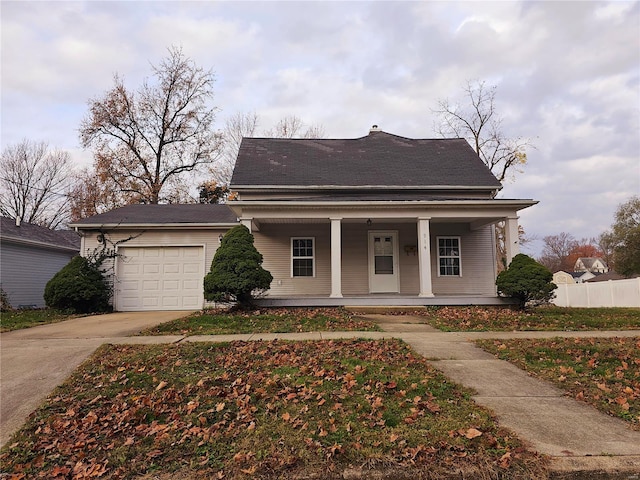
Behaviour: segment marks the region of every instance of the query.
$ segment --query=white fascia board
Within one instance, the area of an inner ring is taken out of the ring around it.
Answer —
[[[85,230],[106,229],[113,230],[117,229],[121,230],[138,229],[183,229],[187,228],[198,229],[213,229],[232,228],[238,225],[240,223],[166,223],[160,224],[138,223],[119,223],[115,224],[109,223],[98,223],[94,224],[69,224],[69,226],[74,228],[77,230]]]

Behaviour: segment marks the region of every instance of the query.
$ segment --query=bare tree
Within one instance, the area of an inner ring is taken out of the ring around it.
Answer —
[[[484,81],[469,81],[464,89],[464,104],[452,103],[449,99],[439,100],[437,109],[432,111],[439,117],[440,121],[435,127],[436,132],[443,137],[452,137],[465,138],[476,152],[480,158],[501,183],[514,174],[527,162],[526,148],[532,146],[528,138],[506,138],[503,133],[502,120],[496,110],[496,86],[487,86]],[[499,222],[495,228],[497,267],[499,272],[506,267],[506,248],[504,242],[505,234],[504,230],[505,226],[504,222]]]
[[[544,244],[541,257],[537,261],[547,267],[550,271],[555,272],[560,270],[567,271],[573,271],[574,265],[571,261],[571,254],[579,246],[579,242],[570,234],[562,231],[560,234],[546,236],[543,238]]]
[[[71,160],[67,151],[51,150],[46,142],[34,142],[26,139],[15,145],[7,147],[2,153],[0,161],[0,211],[2,215],[54,229],[63,226],[69,219],[69,211],[66,201],[72,178]]]
[[[209,173],[212,180],[201,185],[206,187],[211,184],[215,184],[216,188],[223,188],[229,182],[243,137],[255,137],[260,122],[259,115],[255,112],[238,112],[227,119],[222,133],[223,141],[223,151],[220,162]],[[324,127],[318,124],[308,125],[294,114],[283,118],[272,128],[264,130],[263,136],[274,138],[323,138],[325,134]]]
[[[82,122],[80,129],[80,139],[84,147],[93,149],[95,157],[94,167],[97,175],[103,178],[110,178],[121,192],[128,198],[147,203],[159,203],[182,195],[180,177],[214,161],[220,153],[221,141],[220,134],[212,130],[216,109],[209,105],[213,95],[214,77],[212,71],[206,71],[187,58],[179,48],[171,47],[166,58],[157,66],[152,65],[153,81],[147,80],[134,92],[127,89],[122,79],[115,75],[113,88],[102,97],[89,100],[89,112]]]
[[[69,198],[70,214],[72,222],[91,216],[103,213],[121,206],[133,203],[137,203],[137,196],[129,192],[122,192],[112,178],[106,174],[98,175],[93,169],[85,168],[76,175],[76,181],[71,190]]]
[[[273,127],[265,131],[264,134],[266,137],[279,138],[321,138],[325,137],[324,126],[316,124],[308,126],[302,119],[294,115],[290,115],[283,118]]]
[[[487,86],[484,81],[469,81],[464,89],[464,95],[465,101],[462,105],[458,103],[452,103],[447,99],[438,101],[438,108],[432,111],[440,118],[440,123],[436,127],[437,133],[444,137],[454,137],[465,138],[498,180],[502,182],[524,165],[527,159],[526,148],[533,147],[529,139],[519,137],[515,138],[506,138],[503,133],[502,120],[496,110],[496,86]]]

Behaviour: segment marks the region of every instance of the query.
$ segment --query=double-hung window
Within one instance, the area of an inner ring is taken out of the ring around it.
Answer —
[[[460,242],[460,237],[438,237],[438,275],[441,276],[461,276],[461,265]]]
[[[292,277],[313,277],[315,274],[314,266],[315,262],[314,253],[315,241],[314,237],[300,238],[295,237],[291,239],[292,257]]]

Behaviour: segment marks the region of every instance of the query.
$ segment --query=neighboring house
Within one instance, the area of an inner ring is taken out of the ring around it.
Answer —
[[[581,257],[576,260],[574,267],[574,271],[577,272],[605,273],[606,273],[610,270],[602,258],[594,257]]]
[[[585,281],[589,283],[598,282],[612,281],[619,280],[623,280],[628,278],[614,272],[608,272],[593,277]]]
[[[115,264],[114,304],[117,310],[198,308],[203,305],[202,278],[208,270],[222,233],[239,221],[252,231],[257,249],[265,256],[263,265],[274,277],[267,297],[260,300],[265,305],[368,305],[486,304],[500,303],[495,286],[496,269],[494,224],[505,221],[507,263],[519,252],[517,212],[538,202],[531,200],[496,199],[501,185],[464,139],[407,139],[373,128],[368,136],[355,139],[294,139],[246,138],[242,141],[230,186],[238,197],[226,205],[135,205],[73,223],[83,235],[83,255],[100,245],[96,241],[105,234],[111,242],[135,236],[117,247],[120,255]]]
[[[10,304],[15,308],[20,307],[45,307],[43,296],[46,283],[80,251],[80,239],[77,233],[73,231],[52,230],[32,224],[16,222],[13,218],[0,217],[0,283],[3,290],[7,293]]]

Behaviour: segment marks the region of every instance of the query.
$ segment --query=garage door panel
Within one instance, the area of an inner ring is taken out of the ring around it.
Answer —
[[[183,290],[195,290],[202,286],[203,284],[203,280],[197,281],[199,280],[192,279],[194,280],[183,280],[182,284]]]
[[[202,268],[202,264],[190,263],[186,263],[184,264],[183,265],[183,272],[187,274],[191,274],[200,273]]]
[[[181,289],[181,284],[180,280],[175,279],[177,280],[164,280],[163,282],[163,286],[162,290],[165,292],[173,292],[180,291]]]
[[[116,295],[116,310],[126,310],[196,309],[202,307],[203,302],[204,252],[203,247],[122,247],[119,252],[121,256],[118,260],[118,281]]]
[[[160,284],[159,280],[143,280],[142,284],[142,288],[144,292],[155,291],[159,291],[160,289]]]
[[[140,273],[141,273],[141,265],[132,263],[126,263],[126,261],[124,261],[120,264],[122,264],[121,271],[122,274],[131,275],[136,275]]]
[[[140,288],[139,286],[140,282],[137,280],[128,280],[120,282],[120,290],[124,292],[131,291],[136,291]]]
[[[163,266],[163,273],[166,274],[179,274],[181,270],[180,265],[176,263],[172,263],[168,264],[166,262]]]

